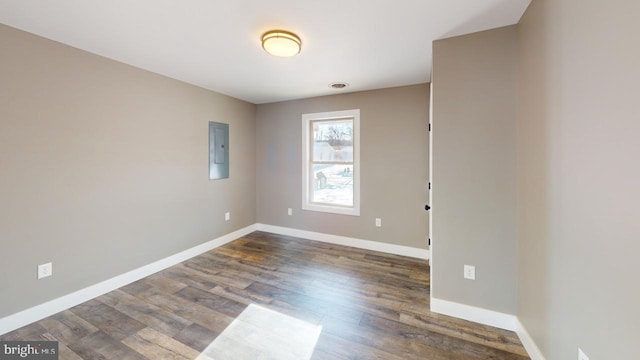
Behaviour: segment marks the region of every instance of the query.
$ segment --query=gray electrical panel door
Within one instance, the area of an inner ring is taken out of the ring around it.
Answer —
[[[218,179],[229,178],[229,125],[227,124],[214,122],[209,122],[209,179],[213,180]]]

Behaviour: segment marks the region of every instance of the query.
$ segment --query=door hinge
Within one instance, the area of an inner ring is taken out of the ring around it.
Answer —
[[[432,188],[431,182],[429,182],[428,185],[428,189],[431,190]]]
[[[429,123],[428,126],[428,130],[430,133],[431,129],[431,123]]]

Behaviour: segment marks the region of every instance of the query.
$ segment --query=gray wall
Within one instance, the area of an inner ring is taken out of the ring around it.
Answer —
[[[516,234],[516,118],[515,98],[516,82],[516,34],[515,25],[478,33],[436,41],[433,46],[433,141],[432,292],[434,298],[461,303],[510,314],[516,314],[517,247]],[[476,281],[463,279],[464,264],[476,266]]]
[[[520,88],[518,118],[518,197],[519,257],[518,316],[548,359],[574,359],[579,345],[591,359],[638,359],[637,343],[640,338],[640,287],[635,275],[640,271],[640,141],[638,137],[640,133],[640,66],[639,23],[640,2],[624,0],[607,1],[549,0],[534,0],[518,27]]]
[[[0,317],[69,293],[255,223],[255,106],[251,104],[144,71],[0,25],[0,228]],[[208,124],[209,120],[231,123],[231,179],[208,181]],[[53,261],[54,277],[36,281],[36,265]],[[231,211],[232,221],[224,222],[224,211]]]
[[[257,171],[257,219],[261,223],[426,249],[428,232],[428,215],[423,209],[427,201],[428,157],[428,131],[429,85],[423,84],[411,86],[314,98],[261,105],[257,106],[257,137],[256,141]],[[361,216],[357,217],[301,210],[302,184],[301,114],[352,109],[361,109]],[[382,218],[382,228],[375,228],[376,217]],[[287,216],[288,207],[293,208],[293,216]]]

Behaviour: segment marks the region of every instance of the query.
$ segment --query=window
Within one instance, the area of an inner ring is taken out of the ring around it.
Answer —
[[[309,210],[360,216],[359,191],[360,178],[359,173],[359,121],[360,113],[359,109],[322,113],[302,114],[303,162],[303,198],[302,209]]]

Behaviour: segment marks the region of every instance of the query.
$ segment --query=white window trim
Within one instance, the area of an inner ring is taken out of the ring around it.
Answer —
[[[304,114],[302,116],[302,148],[303,152],[302,161],[302,209],[306,210],[331,213],[356,216],[360,216],[360,109],[329,112]],[[354,132],[353,143],[353,207],[334,206],[325,204],[312,203],[310,197],[311,181],[313,180],[310,175],[310,148],[311,144],[310,121],[323,120],[340,119],[341,118],[353,118],[353,128]]]

